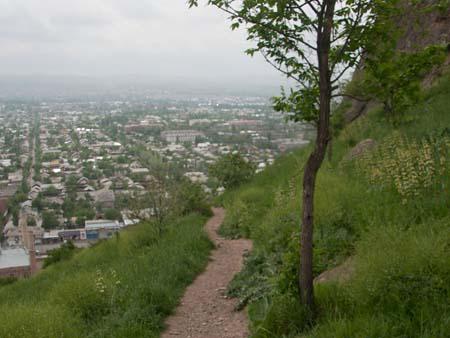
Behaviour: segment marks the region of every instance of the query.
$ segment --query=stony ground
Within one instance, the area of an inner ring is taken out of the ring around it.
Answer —
[[[217,248],[212,252],[210,262],[205,270],[187,289],[175,314],[166,320],[167,330],[162,334],[162,338],[180,337],[185,338],[247,338],[249,334],[248,329],[248,322],[244,311],[236,312],[235,308],[237,300],[226,297],[226,289],[235,274],[243,268],[243,255],[253,247],[251,241],[243,239],[235,240],[224,239],[216,233],[223,221],[225,213],[223,209],[215,208],[213,216],[204,227]]]

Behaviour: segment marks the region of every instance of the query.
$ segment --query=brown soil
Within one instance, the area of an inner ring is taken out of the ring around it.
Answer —
[[[245,312],[238,312],[234,310],[238,300],[228,298],[225,290],[235,274],[243,268],[243,255],[253,247],[251,241],[243,239],[235,240],[224,239],[216,233],[223,221],[225,213],[223,209],[215,208],[213,217],[207,222],[205,229],[217,248],[211,254],[210,262],[206,269],[187,289],[176,312],[166,321],[167,329],[160,337],[165,338],[181,337],[186,338],[247,338],[249,334],[248,329],[248,323]]]

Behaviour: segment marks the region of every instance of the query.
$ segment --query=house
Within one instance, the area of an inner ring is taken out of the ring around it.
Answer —
[[[273,143],[276,144],[281,152],[284,152],[302,147],[303,147],[309,144],[309,140],[297,139],[277,139],[279,140],[274,140]]]
[[[131,168],[130,170],[131,174],[138,175],[145,175],[149,173],[150,172],[148,168]]]
[[[93,198],[96,204],[103,208],[114,208],[115,202],[115,195],[113,191],[108,189],[101,189],[103,190],[93,191],[95,192],[90,192],[90,194]]]
[[[207,125],[211,124],[212,121],[209,119],[193,119],[189,120],[189,126],[202,125]]]
[[[54,170],[56,169],[60,169],[58,170],[61,171],[60,167],[60,163],[59,160],[55,159],[57,160],[54,160],[50,161],[50,168]]]
[[[193,183],[199,183],[203,184],[207,183],[208,179],[208,176],[202,172],[188,172],[183,175],[186,177]]]
[[[23,248],[13,248],[15,249],[0,250],[0,277],[14,277],[18,278],[23,277],[27,277],[31,275],[31,271],[30,256]]]
[[[61,174],[62,170],[59,168],[54,168],[53,170],[52,168],[52,173],[56,175],[57,175]]]
[[[12,164],[12,163],[11,159],[0,159],[0,167],[2,167],[6,168],[11,166]]]
[[[46,232],[44,233],[42,238],[41,240],[41,244],[57,244],[61,242],[61,238],[59,236],[59,231],[57,230],[52,230],[48,232]]]
[[[31,190],[37,189],[40,192],[42,190],[42,186],[41,182],[35,181],[37,182],[34,182],[31,188]]]
[[[31,210],[32,206],[32,202],[31,200],[27,200],[22,203],[21,204],[21,208],[26,211],[29,210]]]
[[[84,188],[85,187],[89,184],[89,180],[85,177],[80,177],[82,178],[78,179],[77,184],[80,188]]]
[[[39,194],[42,190],[41,184],[40,182],[35,182],[30,190],[29,195],[29,199],[34,200]]]
[[[86,240],[86,230],[84,229],[72,229],[68,230],[62,230],[58,232],[58,235],[61,240],[69,240],[73,241]]]
[[[247,128],[257,128],[262,126],[263,124],[264,123],[260,120],[233,120],[227,123],[231,128],[243,129],[242,128],[246,129]]]
[[[12,221],[11,223],[8,222],[3,231],[3,234],[9,247],[14,247],[20,245],[22,241],[22,234],[19,228],[12,225]]]
[[[106,220],[94,220],[90,221],[86,221],[85,223],[86,239],[91,240],[106,239],[112,237],[113,234],[121,229],[121,227],[118,221]]]
[[[123,223],[124,227],[128,227],[129,226],[138,224],[140,221],[140,220],[135,218],[131,219],[127,217],[123,217]]]
[[[91,187],[93,186],[88,185],[87,186],[83,188],[83,190],[85,193],[90,192],[95,192],[95,188]]]
[[[204,137],[204,133],[194,130],[168,130],[170,131],[165,131],[161,133],[161,138],[167,142],[170,143],[185,142],[189,142],[194,143],[198,137]]]
[[[14,184],[9,184],[9,185],[3,188],[0,188],[0,199],[8,199],[14,196],[18,189],[18,185]]]
[[[11,198],[14,196],[18,189],[18,186],[16,185],[9,185],[3,188],[0,188],[0,203],[6,207],[9,200]],[[3,213],[3,207],[2,209],[2,215]]]
[[[61,151],[59,148],[47,148],[49,149],[44,149],[43,151],[43,155],[57,156],[58,155],[62,152]]]
[[[9,173],[8,175],[8,179],[10,183],[15,184],[13,183],[18,183],[22,182],[23,178],[22,170],[19,170],[13,173]]]
[[[100,180],[100,183],[104,188],[109,189],[113,184],[114,183],[110,180],[112,179],[106,178],[104,178]]]

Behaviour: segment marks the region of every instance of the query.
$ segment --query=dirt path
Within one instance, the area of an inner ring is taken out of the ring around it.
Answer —
[[[248,338],[248,324],[245,312],[238,312],[234,310],[237,300],[229,299],[225,296],[227,286],[235,274],[241,270],[243,265],[243,254],[252,248],[251,241],[242,239],[238,240],[228,240],[219,236],[217,232],[224,218],[224,210],[218,208],[214,210],[214,215],[205,226],[207,233],[216,246],[211,256],[211,260],[206,269],[187,289],[176,312],[166,322],[168,328],[160,337],[165,338],[181,337],[186,338]]]

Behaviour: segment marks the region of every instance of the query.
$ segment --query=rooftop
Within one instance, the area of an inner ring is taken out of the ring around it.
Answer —
[[[0,269],[15,267],[18,267],[29,266],[29,257],[25,250],[21,248],[16,248],[14,249],[0,250]]]
[[[93,220],[91,221],[87,221],[85,222],[85,226],[86,230],[104,229],[107,228],[118,228],[120,227],[119,222],[111,220]]]

